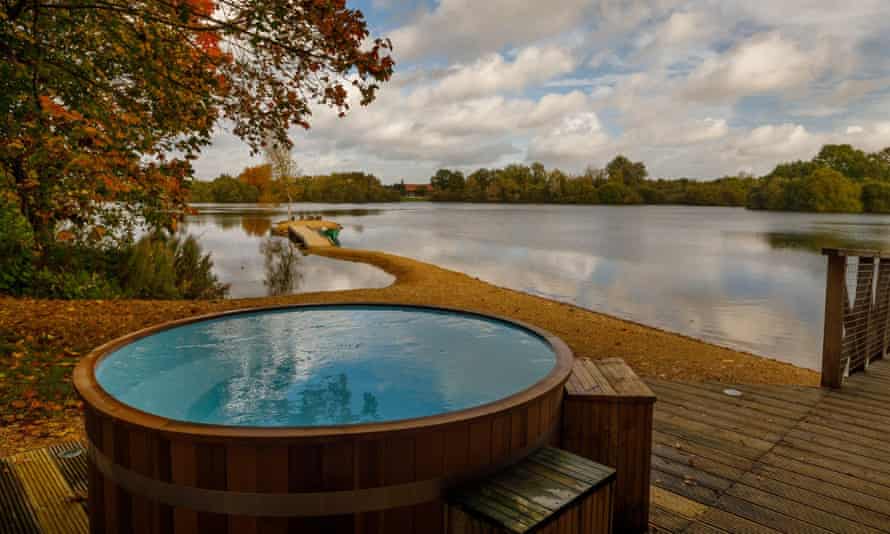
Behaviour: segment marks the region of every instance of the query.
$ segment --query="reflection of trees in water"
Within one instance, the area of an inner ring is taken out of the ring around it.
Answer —
[[[367,392],[363,393],[363,405],[360,414],[353,414],[351,406],[351,393],[346,375],[342,373],[335,376],[325,378],[321,384],[308,387],[302,392],[299,409],[300,420],[306,424],[344,424],[378,420],[378,403],[376,397],[371,393]]]
[[[767,241],[772,248],[781,249],[800,249],[820,253],[823,248],[885,249],[884,242],[851,238],[825,232],[796,233],[770,232],[765,234]]]
[[[227,213],[214,213],[206,215],[202,213],[202,217],[208,220],[216,226],[224,230],[236,228],[239,226],[241,217],[240,216]]]
[[[301,253],[296,245],[285,239],[268,238],[260,244],[260,251],[264,257],[265,278],[264,282],[269,296],[275,296],[293,293],[299,286],[303,276],[300,271]]]
[[[351,408],[352,394],[347,376],[343,373],[321,378],[303,387],[298,398],[278,397],[268,398],[263,393],[276,392],[278,379],[283,376],[293,376],[295,372],[293,359],[286,359],[278,364],[266,365],[235,379],[219,383],[189,403],[185,418],[189,420],[201,420],[207,415],[221,410],[220,415],[237,424],[264,425],[272,421],[280,424],[284,416],[290,425],[304,426],[317,425],[352,424],[380,420],[377,397],[369,392],[362,393],[362,408],[357,414]]]
[[[271,227],[271,220],[266,217],[252,217],[244,216],[241,220],[241,227],[249,236],[262,237],[268,234]]]
[[[320,215],[325,217],[348,216],[370,216],[382,214],[385,210],[374,208],[357,208],[347,209],[332,209],[310,210],[304,210],[296,211],[297,214],[310,215]]]

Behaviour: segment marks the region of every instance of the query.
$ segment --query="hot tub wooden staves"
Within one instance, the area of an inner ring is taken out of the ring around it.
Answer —
[[[92,532],[195,533],[199,532],[246,533],[322,532],[327,533],[442,532],[443,521],[442,493],[454,485],[488,475],[527,456],[542,445],[553,442],[559,427],[563,387],[571,371],[572,355],[563,342],[545,332],[523,325],[547,339],[558,357],[552,373],[532,387],[496,402],[465,410],[411,420],[343,426],[288,428],[227,427],[179,422],[141,412],[114,399],[97,384],[94,369],[103,356],[143,336],[209,316],[165,324],[113,341],[90,354],[75,370],[75,385],[84,401],[87,433],[91,448],[89,511]]]

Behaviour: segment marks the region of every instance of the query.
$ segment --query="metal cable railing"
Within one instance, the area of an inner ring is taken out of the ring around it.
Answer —
[[[854,372],[867,368],[871,360],[882,357],[886,354],[890,340],[890,254],[879,251],[840,249],[826,249],[822,251],[828,258],[828,268],[823,349],[822,385],[840,388],[845,377]]]

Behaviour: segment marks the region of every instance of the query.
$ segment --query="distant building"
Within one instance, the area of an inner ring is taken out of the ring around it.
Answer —
[[[410,198],[421,198],[425,197],[432,192],[432,186],[429,184],[404,184],[404,189],[403,196]]]

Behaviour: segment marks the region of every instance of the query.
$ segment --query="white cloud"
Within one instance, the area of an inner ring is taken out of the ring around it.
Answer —
[[[509,0],[441,0],[434,10],[423,14],[413,23],[391,33],[395,53],[406,60],[413,60],[425,54],[442,55],[453,58],[477,57],[481,54],[499,51],[507,46],[515,46],[563,33],[581,24],[584,18],[578,16],[590,7],[589,0],[552,0],[545,2],[529,2]]]
[[[812,99],[807,100],[793,111],[797,115],[813,117],[827,117],[844,113],[850,105],[863,100],[870,96],[890,90],[890,75],[876,78],[854,79],[847,79],[829,87],[817,90]]]
[[[546,94],[537,101],[526,99],[510,99],[498,96],[474,99],[462,102],[452,103],[436,109],[436,113],[423,122],[424,128],[459,135],[469,135],[482,132],[505,132],[543,127],[558,121],[565,115],[587,108],[589,100],[585,94],[576,91],[568,94]],[[418,117],[424,110],[417,110]]]
[[[657,41],[666,45],[675,45],[688,42],[704,35],[711,34],[713,28],[707,16],[700,12],[674,12],[667,20],[660,29],[659,37]]]
[[[858,125],[851,126],[846,129],[844,136],[837,138],[836,142],[848,143],[868,151],[877,151],[890,146],[890,120],[886,121],[881,121],[870,124],[864,126]]]
[[[704,100],[731,100],[746,95],[759,94],[801,87],[816,79],[824,65],[825,54],[818,50],[804,52],[797,44],[778,33],[773,32],[754,36],[740,44],[728,53],[711,57],[698,66],[690,76],[685,92],[690,98]]]
[[[759,158],[810,159],[820,145],[820,139],[809,132],[804,126],[797,124],[781,124],[779,125],[766,125],[755,128],[745,135],[735,140],[729,148],[741,159],[746,160]]]
[[[563,120],[561,124],[548,132],[532,139],[528,152],[529,159],[549,163],[557,161],[564,162],[570,162],[576,165],[593,161],[609,142],[609,137],[603,130],[599,119],[594,112],[586,112],[567,117]]]
[[[692,144],[719,139],[725,136],[729,133],[729,129],[726,119],[705,118],[701,120],[693,121],[687,124],[685,129],[682,129],[676,132],[672,139],[666,140],[675,144]]]
[[[575,60],[567,50],[554,46],[538,48],[533,46],[521,50],[513,62],[509,62],[501,55],[496,53],[490,54],[472,63],[455,68],[433,88],[425,89],[419,92],[429,99],[462,99],[475,96],[488,95],[500,92],[515,92],[528,86],[548,81],[554,77],[572,71],[575,66]]]

